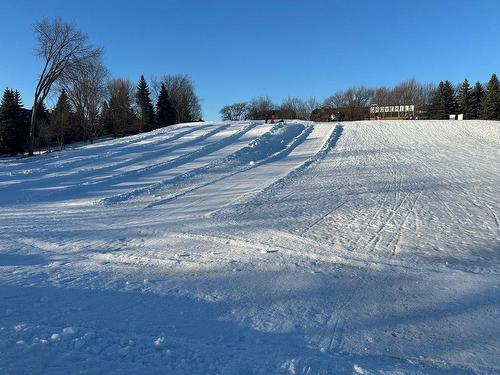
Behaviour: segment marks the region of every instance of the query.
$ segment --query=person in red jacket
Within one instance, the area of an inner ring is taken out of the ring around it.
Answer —
[[[275,123],[276,117],[276,115],[273,111],[271,118],[271,123]]]

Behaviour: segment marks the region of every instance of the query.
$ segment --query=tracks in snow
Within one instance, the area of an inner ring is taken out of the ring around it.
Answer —
[[[258,123],[252,123],[245,126],[240,130],[222,139],[206,145],[192,152],[182,155],[175,159],[163,163],[159,166],[150,167],[146,170],[150,171],[153,169],[161,168],[162,170],[171,169],[180,165],[188,163],[196,159],[214,152],[228,146],[236,141],[246,133],[256,127]],[[151,194],[160,190],[165,186],[169,184],[172,179],[166,179],[150,185],[119,194],[104,198],[96,202],[99,204],[115,204],[129,200],[145,194]],[[173,178],[175,179],[181,179],[186,177],[186,174]]]
[[[220,209],[213,213],[214,216],[222,220],[226,217],[237,217],[249,212],[278,192],[290,185],[317,165],[335,146],[343,131],[343,126],[338,124],[327,133],[325,131],[327,125],[316,125],[313,131],[315,133],[310,137],[316,137],[318,141],[311,140],[311,146],[305,148],[304,152],[309,154],[312,150],[312,155],[308,156],[304,161],[295,166],[284,175],[262,189],[259,189],[242,197],[245,200],[238,202],[233,200],[232,204],[239,203],[234,207],[229,207],[228,210]],[[327,139],[319,145],[319,149],[316,149],[317,143],[322,141],[323,139]],[[291,196],[295,193],[293,191],[285,197]]]
[[[225,180],[263,165],[270,163],[286,156],[294,149],[305,140],[312,130],[311,124],[306,126],[299,124],[288,124],[286,125],[277,125],[269,132],[264,134],[246,146],[221,160],[216,160],[208,164],[166,181],[154,188],[154,191],[164,190],[168,189],[173,192],[168,196],[147,204],[149,208],[163,205],[173,200],[214,184],[223,182]]]

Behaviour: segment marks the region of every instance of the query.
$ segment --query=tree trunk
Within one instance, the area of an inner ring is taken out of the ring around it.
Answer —
[[[35,97],[35,98],[32,110],[30,125],[29,131],[28,150],[28,155],[29,157],[35,155],[33,154],[34,148],[34,135],[36,122],[37,110],[37,106],[38,98]]]

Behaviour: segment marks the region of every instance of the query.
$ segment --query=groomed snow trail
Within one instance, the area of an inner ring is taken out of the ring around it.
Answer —
[[[26,160],[0,159],[0,373],[24,374],[95,373],[222,374],[491,374],[500,373],[500,274],[499,249],[500,123],[484,121],[430,121],[323,123],[292,121],[274,125],[258,122],[182,124],[133,137],[109,141]]]

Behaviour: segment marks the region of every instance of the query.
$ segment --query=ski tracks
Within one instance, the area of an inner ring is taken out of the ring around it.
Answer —
[[[317,124],[312,132],[319,132],[319,139],[327,138],[313,154],[282,177],[276,180],[267,186],[250,195],[245,195],[243,200],[232,202],[233,206],[226,210],[219,210],[212,214],[220,219],[240,217],[253,211],[264,202],[270,201],[270,197],[279,196],[280,200],[291,199],[299,192],[291,187],[310,173],[326,156],[335,146],[342,134],[343,127],[340,123],[333,127],[323,136],[327,124]],[[314,149],[314,143],[308,147],[304,146],[304,150]]]
[[[245,134],[257,126],[258,122],[255,122],[245,126],[238,131],[217,141],[206,145],[190,153],[184,154],[177,158],[166,162],[161,165],[162,170],[169,168],[168,169],[176,167],[181,164],[185,164],[203,156],[207,155],[223,148],[233,143]],[[199,169],[196,169],[171,179],[162,180],[146,186],[123,193],[104,198],[96,202],[99,204],[113,204],[123,202],[145,194],[150,194],[160,190],[165,186],[171,183],[175,179],[180,180],[185,179],[188,175],[192,174]],[[150,170],[154,167],[150,167],[148,169]]]
[[[255,169],[271,163],[286,157],[308,137],[313,129],[312,125],[303,126],[301,131],[284,145],[280,145],[279,149],[269,154],[264,153],[266,156],[262,159],[253,160],[243,163],[247,159],[246,148],[252,154],[255,147],[260,147],[253,143],[221,160],[217,160],[210,164],[201,167],[177,178],[166,182],[163,188],[169,187],[174,189],[174,193],[167,197],[148,204],[148,208],[159,206],[186,195],[215,184],[224,182],[227,184],[229,179],[233,178],[240,174],[245,174]],[[238,186],[243,189],[243,193],[237,193],[235,198],[230,198],[234,192],[224,199],[222,206],[216,205],[213,211],[207,214],[212,216],[226,206],[233,204],[243,196],[247,197],[249,193],[247,183],[237,182],[231,191],[239,191],[235,187]],[[264,140],[272,133],[266,133],[260,138]],[[190,181],[195,178],[202,182]],[[205,175],[209,178],[199,178]],[[177,187],[178,182],[183,186]],[[228,190],[227,186],[221,189]]]

